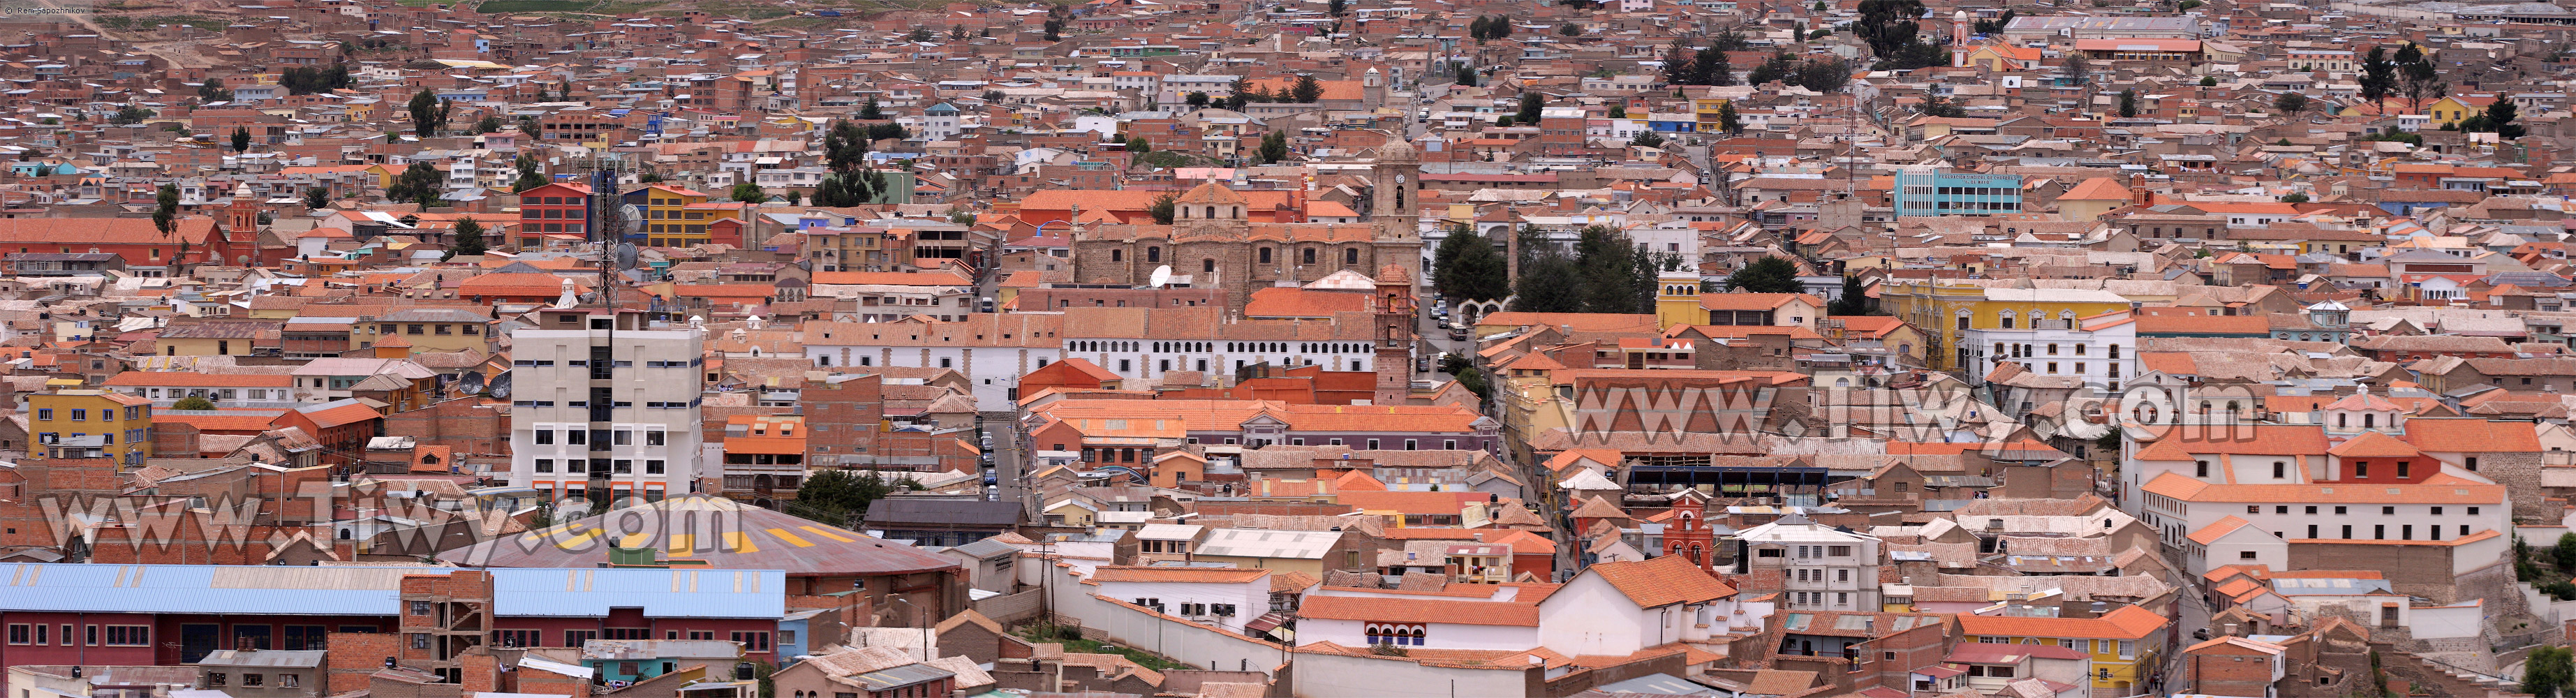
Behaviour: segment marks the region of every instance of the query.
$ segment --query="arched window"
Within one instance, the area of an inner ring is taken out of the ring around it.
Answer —
[[[1208,273],[1212,273],[1216,271],[1216,262],[1211,258],[1203,259],[1202,271]]]
[[[2116,344],[2112,344],[2107,346],[2108,352],[2108,358],[2113,359],[2120,359],[2121,346]]]
[[[1212,219],[1216,217],[1216,209],[1212,206],[1206,206],[1204,209],[1204,216],[1202,217]]]
[[[1161,255],[1159,246],[1149,246],[1146,250],[1146,262],[1151,263],[1159,263],[1161,259]]]
[[[2363,425],[2365,429],[2375,427],[2375,419],[2376,415],[2371,413],[2364,413]]]

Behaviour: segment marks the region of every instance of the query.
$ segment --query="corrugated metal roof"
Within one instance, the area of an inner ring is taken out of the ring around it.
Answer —
[[[645,617],[750,618],[775,618],[784,614],[785,572],[778,570],[738,570],[697,567],[668,569],[595,568],[553,569],[493,569],[495,614],[502,616],[547,616],[606,617],[612,607],[640,607]]]
[[[406,568],[167,565],[123,565],[24,563],[0,565],[0,608],[27,611],[102,612],[183,612],[220,614],[335,615],[388,615],[397,613],[399,578],[412,574],[442,575],[452,570],[444,568]]]
[[[399,613],[399,580],[410,575],[446,576],[457,568],[47,564],[0,564],[0,610],[123,613],[185,612],[196,613],[302,615],[391,615]],[[683,618],[776,618],[784,615],[785,573],[779,570],[737,570],[702,568],[670,569],[597,568],[493,569],[495,613],[502,616],[602,617],[613,607],[640,607],[647,616]]]

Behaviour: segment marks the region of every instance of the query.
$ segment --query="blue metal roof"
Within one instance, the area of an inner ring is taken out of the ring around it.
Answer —
[[[502,617],[527,616],[603,617],[614,607],[639,607],[646,617],[749,618],[776,618],[784,615],[785,572],[781,570],[754,570],[682,567],[666,569],[609,568],[489,568],[494,580],[495,614]]]
[[[448,575],[459,568],[70,564],[0,563],[0,610],[117,613],[185,613],[305,615],[394,615],[400,613],[399,584],[406,575]],[[649,617],[776,618],[784,615],[785,573],[781,570],[588,568],[486,569],[494,578],[495,614],[502,616],[605,617],[613,607],[638,607]]]
[[[22,611],[319,615],[392,615],[399,612],[399,579],[406,574],[443,574],[453,569],[337,567],[62,564],[25,563],[0,565],[0,609]]]

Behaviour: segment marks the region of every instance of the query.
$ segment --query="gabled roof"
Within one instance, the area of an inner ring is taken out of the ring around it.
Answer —
[[[1585,569],[1587,573],[1596,574],[1642,608],[1649,609],[1677,604],[1704,602],[1736,595],[1737,590],[1703,571],[1682,555],[1666,555],[1648,560],[1599,563]]]

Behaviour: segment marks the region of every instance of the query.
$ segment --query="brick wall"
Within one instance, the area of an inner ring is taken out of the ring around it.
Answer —
[[[448,446],[456,456],[493,455],[508,456],[509,421],[501,409],[482,405],[480,400],[467,399],[442,402],[425,408],[397,413],[384,418],[385,435],[411,436],[422,446]]]
[[[400,644],[400,635],[387,633],[329,633],[326,637],[328,652],[326,656],[326,693],[336,694],[369,689],[371,675],[384,667],[384,658],[397,656]]]
[[[2219,695],[2269,695],[2273,658],[2262,653],[2229,645],[2216,645],[2187,655],[2185,671],[2193,690],[2199,693]]]
[[[2545,500],[2546,493],[2540,482],[2542,458],[2539,452],[2497,452],[2476,454],[2478,473],[2506,486],[2515,521],[2543,521],[2552,520],[2558,513]]]

